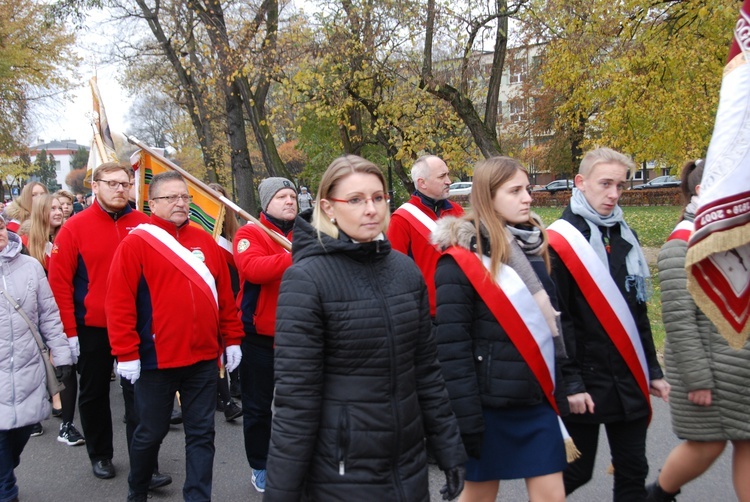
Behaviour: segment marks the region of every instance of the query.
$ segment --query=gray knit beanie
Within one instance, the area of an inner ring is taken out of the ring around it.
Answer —
[[[281,177],[272,177],[264,179],[259,185],[258,190],[262,211],[266,211],[268,205],[273,197],[281,190],[287,188],[294,190],[296,195],[296,190],[293,184],[288,179]]]

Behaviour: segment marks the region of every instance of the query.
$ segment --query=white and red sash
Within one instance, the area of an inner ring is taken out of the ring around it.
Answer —
[[[576,228],[568,222],[560,219],[548,227],[549,244],[556,252],[572,275],[592,310],[612,341],[636,380],[650,407],[650,380],[645,354],[635,321],[629,308],[608,270],[597,255],[592,246]]]
[[[142,239],[156,251],[161,254],[193,283],[209,299],[209,303],[215,308],[211,309],[218,324],[219,320],[218,297],[215,280],[208,267],[166,231],[155,225],[143,223],[138,226],[130,233]]]
[[[407,220],[427,242],[431,242],[431,233],[435,230],[437,217],[433,219],[428,215],[426,214],[415,205],[407,201],[396,212]]]
[[[547,400],[559,416],[559,411],[554,397],[555,383],[555,361],[553,337],[544,315],[520,276],[508,265],[502,265],[497,278],[493,281],[487,272],[489,268],[489,258],[482,257],[481,262],[478,255],[466,249],[454,246],[444,252],[454,258],[459,266],[532,371],[540,385]]]
[[[667,241],[676,240],[682,240],[688,242],[690,237],[693,232],[695,227],[694,222],[687,220],[683,220],[679,222],[667,239]]]

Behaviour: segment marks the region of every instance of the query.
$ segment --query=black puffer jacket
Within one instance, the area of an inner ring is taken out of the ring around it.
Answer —
[[[458,419],[462,435],[468,440],[468,436],[484,432],[483,407],[498,409],[536,405],[547,401],[536,377],[508,335],[452,256],[444,255],[439,260],[435,277],[437,297],[436,329],[439,357],[454,410]],[[433,234],[433,241],[442,247],[448,247],[451,235],[457,235],[459,246],[475,251],[475,230],[471,222],[453,218],[443,218]],[[541,256],[530,260],[533,269],[546,291],[554,308],[557,308],[556,292]],[[556,400],[561,413],[566,414],[568,409],[558,365],[556,369]],[[489,252],[489,242],[485,237],[482,247],[485,252]]]
[[[427,291],[419,270],[407,256],[392,251],[387,240],[356,244],[345,238],[335,239],[323,235],[321,244],[315,230],[304,220],[298,217],[294,231],[293,263],[282,279],[277,315],[275,361],[275,411],[267,469],[266,501],[429,501],[428,474],[423,437],[431,441],[439,466],[446,470],[467,460],[438,363],[431,328]]]
[[[649,415],[649,407],[646,400],[630,370],[608,335],[605,328],[598,320],[569,271],[556,253],[551,249],[552,276],[557,286],[568,358],[562,368],[568,395],[584,392],[590,393],[595,405],[595,413],[571,414],[566,419],[572,422],[605,423],[641,418]],[[627,274],[626,257],[632,246],[621,237],[619,224],[610,229],[610,244],[609,267],[610,273],[626,301],[633,316],[645,354],[651,380],[664,378],[657,359],[645,303],[636,301],[635,287],[626,292],[625,284]],[[572,212],[568,206],[561,217],[582,233],[587,241],[590,237],[590,230],[585,220]]]

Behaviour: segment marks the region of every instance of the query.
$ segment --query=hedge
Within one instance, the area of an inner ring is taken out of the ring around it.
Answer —
[[[682,202],[679,188],[675,187],[667,188],[635,190],[625,190],[618,203],[622,206],[682,206]],[[540,191],[532,193],[533,201],[531,205],[541,207],[564,207],[568,205],[571,194],[571,191],[562,191],[554,193]],[[450,198],[454,201],[464,207],[469,207],[469,195],[458,195]]]

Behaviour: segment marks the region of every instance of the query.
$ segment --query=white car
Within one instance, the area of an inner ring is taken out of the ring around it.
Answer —
[[[459,195],[470,195],[472,187],[472,182],[457,182],[450,185],[449,190],[450,188],[449,196]]]

